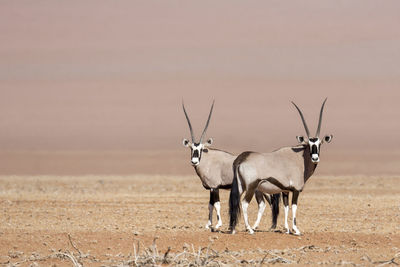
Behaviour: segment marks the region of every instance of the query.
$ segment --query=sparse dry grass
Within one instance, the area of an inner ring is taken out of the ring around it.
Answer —
[[[329,265],[370,266],[400,265],[400,252],[395,253],[392,257],[385,260],[374,261],[366,254],[360,257],[358,263],[341,259],[340,255],[357,252],[357,248],[349,249],[342,246],[328,246],[323,248],[312,245],[302,246],[297,248],[277,249],[262,250],[262,249],[251,250],[231,251],[227,249],[220,251],[216,250],[212,247],[214,240],[210,238],[210,244],[206,247],[200,247],[196,248],[193,244],[184,244],[181,252],[172,252],[170,247],[164,252],[158,250],[155,237],[152,245],[147,247],[138,239],[133,245],[133,253],[124,254],[120,253],[116,255],[107,254],[108,259],[99,259],[89,253],[83,253],[70,241],[76,251],[54,251],[50,254],[45,256],[35,252],[30,255],[26,255],[22,252],[15,251],[8,254],[9,261],[0,262],[3,266],[19,266],[23,265],[36,266],[42,263],[52,263],[53,266],[71,264],[75,267],[99,265],[102,266],[245,266],[250,265],[257,266],[277,264],[306,265]],[[332,253],[337,255],[336,259],[329,259],[318,261],[307,259],[307,255],[313,254],[317,258],[321,258],[328,253]]]

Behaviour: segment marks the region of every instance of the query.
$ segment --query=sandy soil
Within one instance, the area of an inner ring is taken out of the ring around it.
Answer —
[[[243,264],[254,263],[280,263],[311,264],[324,263],[334,264],[343,263],[368,265],[379,264],[393,260],[400,264],[400,205],[399,201],[400,177],[390,176],[313,176],[301,196],[298,211],[298,225],[303,235],[299,237],[282,233],[283,227],[282,204],[278,232],[268,232],[271,212],[267,209],[259,231],[254,236],[244,232],[242,220],[238,227],[239,233],[232,235],[226,234],[228,218],[227,209],[228,191],[224,191],[221,196],[224,224],[221,232],[210,232],[204,228],[207,217],[208,192],[204,190],[196,176],[135,175],[131,176],[0,176],[0,200],[2,212],[0,219],[0,264],[20,264],[26,266],[36,262],[40,265],[71,265],[71,259],[64,254],[72,255],[84,265],[98,265],[133,264],[136,251],[137,261],[152,260],[154,250],[152,241],[156,238],[157,251],[162,259],[167,249],[171,248],[165,263],[186,264],[200,260],[211,265],[218,263]],[[250,219],[254,222],[257,208],[253,200],[250,210]],[[199,256],[199,248],[207,248],[201,251]]]

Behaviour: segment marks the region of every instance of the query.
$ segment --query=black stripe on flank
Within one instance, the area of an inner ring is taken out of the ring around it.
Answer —
[[[271,183],[279,188],[284,191],[291,191],[294,189],[291,187],[286,187],[280,182],[276,179],[272,177],[268,178],[263,180],[265,180]]]
[[[232,184],[227,184],[229,185],[222,185],[218,186],[218,189],[231,189],[232,188]]]
[[[210,187],[206,185],[204,183],[202,184],[203,186],[206,190],[210,190]]]

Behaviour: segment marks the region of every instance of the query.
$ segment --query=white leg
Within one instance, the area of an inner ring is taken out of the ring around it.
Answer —
[[[217,220],[218,220],[217,224],[215,228],[217,229],[222,226],[222,223],[220,211],[220,203],[219,201],[215,203],[214,206],[215,209],[217,213]]]
[[[209,219],[205,227],[207,228],[205,229],[209,229],[212,224],[213,209],[213,205],[209,204]]]
[[[242,208],[244,219],[245,224],[246,228],[249,232],[251,234],[255,233],[254,232],[252,228],[250,226],[248,222],[248,220],[247,209],[249,204],[246,200],[242,200],[241,205],[242,203]]]
[[[253,229],[257,229],[258,226],[260,222],[266,206],[265,201],[261,201],[258,206],[259,208],[258,207],[258,212],[257,219],[254,225],[253,224]]]
[[[289,234],[290,232],[288,222],[288,216],[289,210],[289,206],[284,206],[285,218],[284,226],[286,230],[286,233]]]
[[[298,229],[296,225],[296,216],[297,206],[298,205],[294,204],[292,206],[292,214],[293,226],[293,230],[295,235],[300,235],[300,231]]]

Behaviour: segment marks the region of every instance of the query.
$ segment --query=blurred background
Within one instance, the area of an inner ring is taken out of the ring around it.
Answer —
[[[311,131],[315,132],[322,100],[328,96],[321,133],[335,135],[332,143],[322,147],[320,174],[398,174],[400,170],[399,114],[400,80],[400,2],[396,1],[243,1],[26,1],[3,0],[0,4],[0,174],[128,174],[132,173],[193,174],[188,150],[181,145],[182,138],[190,138],[190,133],[180,104],[184,100],[197,137],[201,135],[213,98],[216,107],[206,136],[214,138],[214,147],[238,153],[248,150],[267,152],[283,146],[296,145],[295,136],[305,134],[299,115],[289,101],[294,100],[302,109]]]

